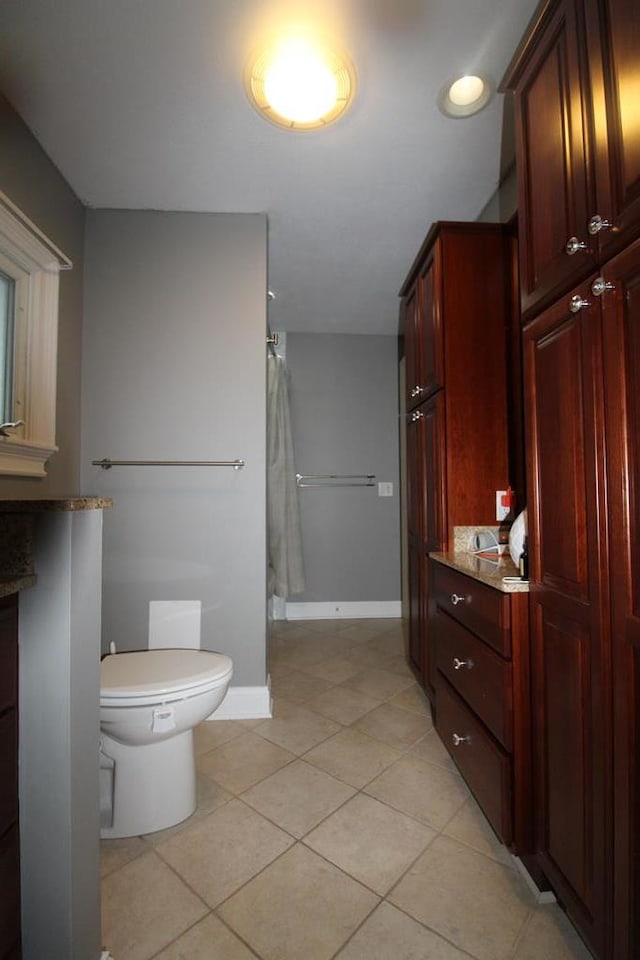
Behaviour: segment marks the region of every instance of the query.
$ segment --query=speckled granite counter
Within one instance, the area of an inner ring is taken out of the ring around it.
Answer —
[[[33,525],[34,515],[46,512],[75,512],[111,508],[112,502],[111,498],[78,496],[68,496],[43,499],[0,500],[0,598],[15,593],[32,586],[36,583],[36,576],[33,565]]]
[[[496,561],[483,559],[469,553],[451,551],[443,553],[435,552],[429,554],[430,558],[437,562],[441,563],[503,592],[529,592],[529,581],[505,581],[504,577],[518,577],[518,572],[509,555],[503,556]]]
[[[114,504],[111,498],[88,496],[62,496],[43,499],[30,499],[6,500],[0,499],[0,513],[8,514],[25,513],[33,513],[47,511],[72,511],[110,508]]]

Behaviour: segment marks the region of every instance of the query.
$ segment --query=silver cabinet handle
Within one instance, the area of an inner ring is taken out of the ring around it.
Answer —
[[[601,231],[611,229],[613,225],[612,222],[596,214],[589,219],[588,226],[589,233],[593,236],[597,235]]]
[[[594,296],[601,296],[604,292],[616,289],[614,282],[607,281],[601,276],[592,281],[591,290]]]
[[[462,660],[457,657],[453,658],[453,666],[456,671],[466,666],[470,671],[473,667],[474,663],[471,659],[467,660]]]
[[[472,738],[468,735],[464,735],[462,736],[455,733],[452,736],[452,740],[455,747],[457,747],[464,743],[470,743]]]
[[[424,417],[424,413],[421,411],[416,411],[412,413],[411,418],[411,422],[415,422],[418,421]]]
[[[590,306],[590,302],[584,299],[576,294],[571,299],[569,305],[570,309],[572,313],[576,313],[589,306]]]
[[[583,240],[579,240],[577,237],[573,236],[567,242],[565,246],[565,251],[567,255],[571,256],[580,251],[586,250],[588,246],[587,242]]]
[[[451,596],[451,603],[455,606],[456,606],[460,603],[465,601],[467,599],[463,596],[458,595],[454,592]]]

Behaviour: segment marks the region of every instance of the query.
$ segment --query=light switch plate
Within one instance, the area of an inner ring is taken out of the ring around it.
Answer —
[[[393,482],[378,482],[378,497],[393,497]]]

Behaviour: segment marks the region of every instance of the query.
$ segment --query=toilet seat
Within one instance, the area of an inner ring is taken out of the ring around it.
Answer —
[[[100,669],[101,684],[100,703],[102,707],[142,706],[157,703],[168,703],[190,698],[226,683],[231,676],[233,665],[231,658],[215,652],[184,649],[163,649],[107,655],[101,662]]]

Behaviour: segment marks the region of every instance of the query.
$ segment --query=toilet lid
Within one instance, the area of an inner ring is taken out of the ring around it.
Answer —
[[[209,651],[177,649],[163,649],[107,655],[101,662],[100,668],[101,680],[101,698],[116,698],[129,699],[137,697],[161,697],[197,689],[218,680],[222,681],[231,674],[233,665],[231,659],[225,655]]]

